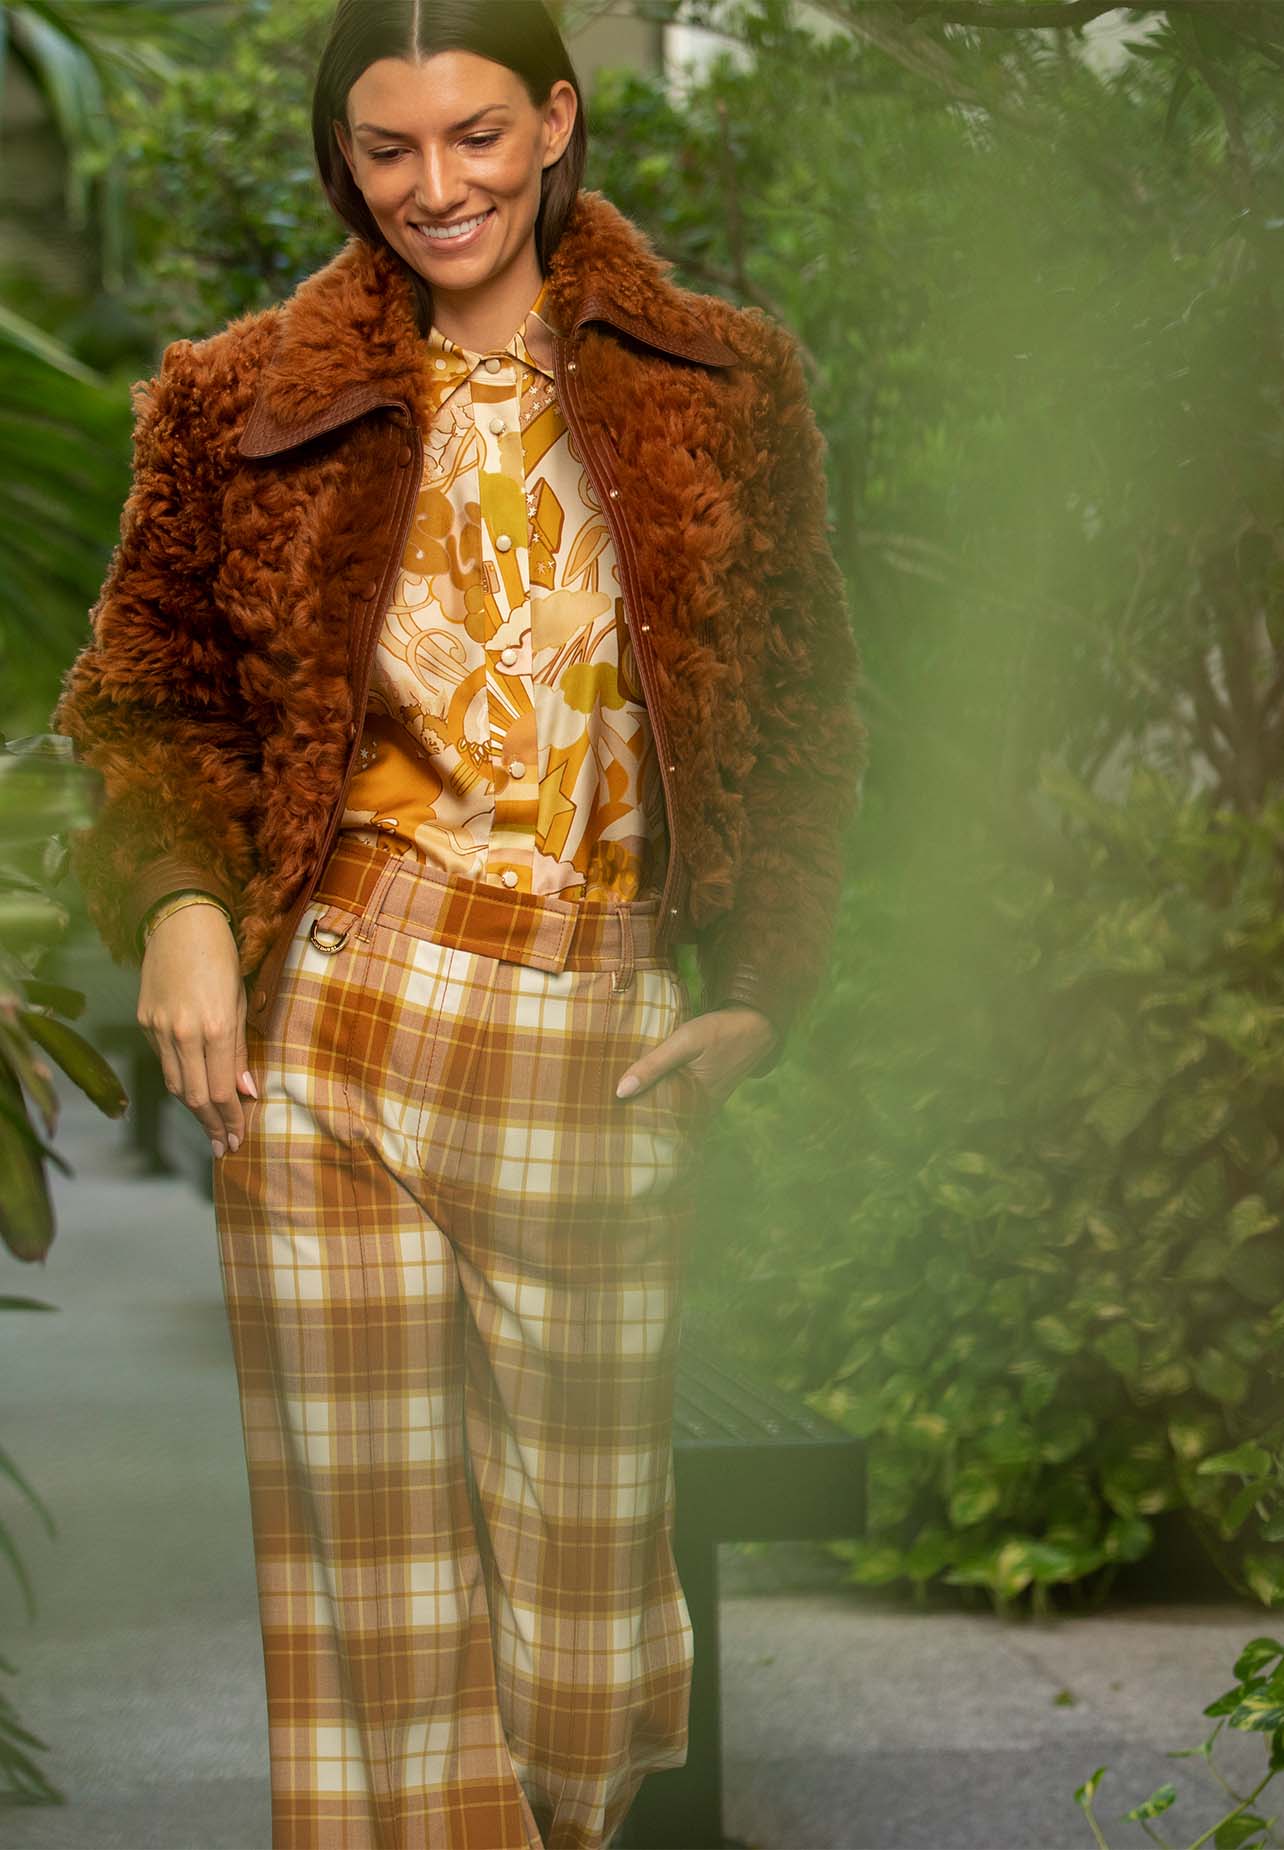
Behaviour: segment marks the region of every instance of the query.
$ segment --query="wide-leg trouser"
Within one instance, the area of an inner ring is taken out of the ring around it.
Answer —
[[[691,1624],[673,1558],[672,1398],[693,1158],[712,1110],[701,1082],[679,1069],[629,1101],[613,1096],[623,1069],[688,1015],[690,1000],[673,962],[654,956],[655,909],[521,898],[514,930],[496,935],[496,891],[351,842],[335,853],[381,862],[368,898],[310,905],[299,926],[268,1026],[248,1038],[259,1099],[247,1101],[244,1143],[213,1165],[220,1261],[239,1387],[265,1663],[274,1850],[601,1850],[622,1820],[646,1772],[685,1762],[692,1653]]]

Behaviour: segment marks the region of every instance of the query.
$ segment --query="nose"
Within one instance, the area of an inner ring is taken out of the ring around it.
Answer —
[[[458,210],[464,196],[457,168],[451,156],[443,149],[429,147],[425,153],[416,195],[416,205],[427,217],[446,219]]]

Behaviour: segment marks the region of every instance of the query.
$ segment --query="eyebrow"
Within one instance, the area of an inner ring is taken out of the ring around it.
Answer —
[[[508,105],[497,102],[483,107],[468,117],[449,126],[446,132],[452,134],[462,132],[472,126],[492,111],[507,109]],[[356,125],[355,133],[365,132],[374,135],[396,139],[414,139],[401,131],[364,122]]]

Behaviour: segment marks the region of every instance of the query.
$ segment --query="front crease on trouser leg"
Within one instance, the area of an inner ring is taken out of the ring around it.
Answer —
[[[330,956],[310,942],[304,915],[270,1022],[251,1050],[261,1099],[248,1102],[246,1142],[214,1167],[219,1246],[245,1431],[268,1706],[274,1850],[604,1850],[647,1771],[685,1760],[692,1634],[672,1554],[672,1396],[692,1144],[685,1090],[667,1076],[629,1102],[613,1098],[614,1077],[676,1027],[684,1005],[672,970],[633,966],[628,942],[614,968],[553,972],[440,945],[389,927]]]

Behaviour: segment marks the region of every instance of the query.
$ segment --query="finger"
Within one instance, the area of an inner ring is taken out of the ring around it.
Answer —
[[[616,1077],[616,1097],[632,1097],[656,1082],[667,1072],[688,1062],[699,1049],[683,1036],[685,1032],[681,1028],[656,1047],[648,1050]],[[629,1080],[637,1082],[630,1087]]]
[[[181,1068],[176,1054],[168,1041],[161,1042],[157,1036],[156,1048],[166,1089],[181,1102],[183,1086]]]
[[[180,1097],[199,1122],[214,1146],[220,1144],[226,1149],[226,1134],[221,1114],[212,1103],[209,1095],[205,1053],[205,1036],[195,1028],[181,1028],[174,1031],[173,1039],[181,1071],[182,1086]],[[223,1153],[216,1147],[215,1155]]]
[[[211,1104],[220,1115],[222,1130],[219,1134],[229,1150],[237,1149],[244,1135],[244,1116],[237,1081],[235,1030],[229,1029],[226,1033],[208,1037],[206,1043],[206,1071]]]
[[[248,1048],[245,1030],[245,1013],[242,1007],[237,1024],[234,1069],[237,1075],[237,1088],[251,1096],[257,1097],[257,1088],[249,1068]]]

